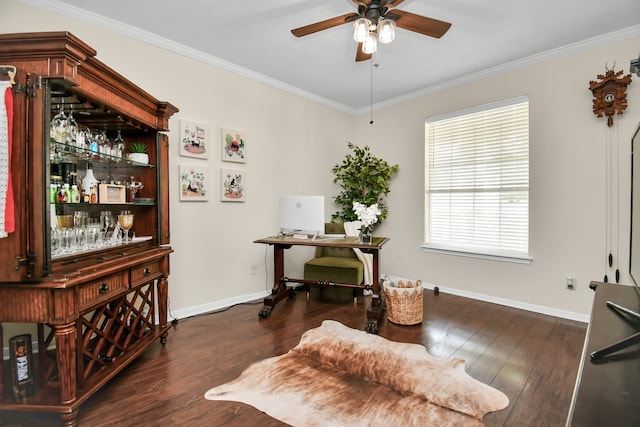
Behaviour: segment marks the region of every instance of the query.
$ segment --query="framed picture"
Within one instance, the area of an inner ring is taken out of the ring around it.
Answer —
[[[244,163],[246,162],[246,134],[241,131],[229,129],[222,129],[222,161]]]
[[[204,159],[208,159],[209,155],[210,139],[210,135],[209,128],[205,125],[183,120],[180,120],[180,155],[182,156],[199,158]]]
[[[208,201],[209,183],[209,171],[207,167],[188,165],[179,165],[180,187],[180,201]]]
[[[221,201],[234,202],[244,202],[246,198],[246,178],[245,171],[241,170],[221,169]]]

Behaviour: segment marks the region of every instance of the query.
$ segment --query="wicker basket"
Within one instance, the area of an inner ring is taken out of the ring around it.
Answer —
[[[389,321],[402,325],[413,325],[421,323],[423,319],[423,289],[421,280],[417,280],[414,285],[410,280],[406,285],[400,280],[396,286],[384,286],[384,293],[386,301],[387,316]]]

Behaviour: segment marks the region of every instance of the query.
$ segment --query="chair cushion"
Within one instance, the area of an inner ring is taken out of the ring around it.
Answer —
[[[356,258],[332,257],[322,257],[309,260],[304,266],[304,280],[325,281],[338,283],[357,284],[363,283],[364,271],[363,264]],[[326,288],[311,286],[310,292],[311,299],[329,302],[345,303],[353,301],[354,295],[361,294],[361,291],[343,287],[331,286]]]
[[[304,279],[308,280],[327,281],[340,283],[357,284],[362,283],[364,274],[364,268],[362,263],[356,258],[351,258],[324,256],[325,257],[314,258],[306,262],[304,266]]]
[[[359,284],[363,283],[364,277],[364,265],[357,257],[352,248],[326,247],[317,247],[315,257],[304,264],[304,280],[322,281],[351,284]],[[354,289],[334,286],[326,287],[317,287],[311,286],[311,298],[337,302],[348,302],[353,300],[354,294]],[[345,233],[343,223],[325,223],[325,233],[341,234]]]

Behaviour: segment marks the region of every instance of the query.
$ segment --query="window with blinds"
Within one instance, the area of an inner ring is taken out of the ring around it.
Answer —
[[[528,97],[520,97],[497,103],[429,118],[426,122],[425,203],[425,248],[438,251],[451,251],[470,255],[524,260],[528,259],[529,171],[529,130]]]

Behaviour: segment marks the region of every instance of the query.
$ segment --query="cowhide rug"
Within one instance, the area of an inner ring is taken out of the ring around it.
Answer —
[[[443,360],[429,355],[423,345],[393,342],[379,336],[349,328],[336,321],[325,320],[321,326],[304,333],[299,344],[286,354],[261,361],[249,366],[236,380],[211,389],[204,394],[206,399],[244,402],[283,422],[296,426],[482,426],[482,418],[486,413],[506,408],[510,402],[503,393],[470,377],[464,370],[464,359]]]

